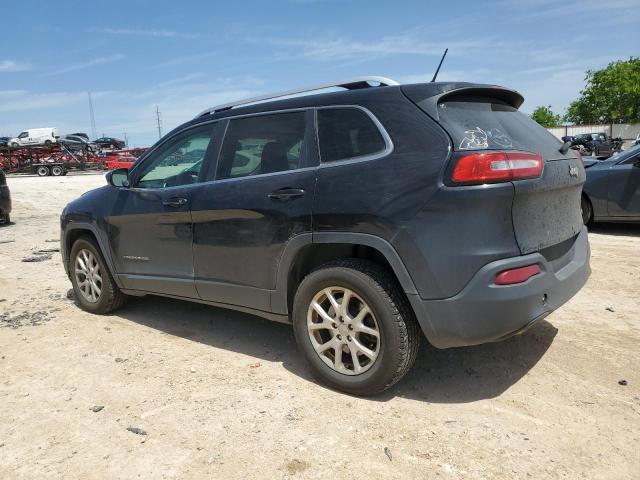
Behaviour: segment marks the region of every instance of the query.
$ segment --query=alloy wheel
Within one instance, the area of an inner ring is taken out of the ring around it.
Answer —
[[[95,303],[99,300],[103,284],[101,274],[100,266],[96,257],[89,249],[82,249],[77,254],[75,262],[75,277],[78,288],[81,294],[87,302]]]
[[[333,370],[346,375],[359,375],[370,369],[374,364],[380,353],[381,339],[380,329],[371,309],[363,299],[350,289],[336,286],[325,288],[314,296],[309,306],[307,317],[307,331],[313,347],[320,358]]]

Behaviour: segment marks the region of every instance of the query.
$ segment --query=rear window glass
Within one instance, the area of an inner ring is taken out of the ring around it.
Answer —
[[[562,156],[558,150],[562,144],[550,133],[525,114],[499,100],[472,97],[468,98],[458,98],[438,103],[438,113],[440,122],[450,135],[453,140],[455,150],[522,150],[541,154],[548,159],[552,157],[556,158]]]
[[[318,129],[321,158],[323,163],[365,156],[383,152],[386,147],[385,141],[377,127],[369,116],[360,109],[352,108],[330,108],[318,110]]]

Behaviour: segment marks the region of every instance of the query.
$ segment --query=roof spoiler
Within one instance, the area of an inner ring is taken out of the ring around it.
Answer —
[[[519,92],[495,85],[488,85],[464,83],[432,83],[428,84],[419,84],[405,85],[401,86],[402,91],[423,110],[436,120],[439,120],[438,110],[437,108],[438,104],[445,100],[452,100],[457,97],[470,96],[479,96],[496,98],[517,109],[523,104],[524,98]]]

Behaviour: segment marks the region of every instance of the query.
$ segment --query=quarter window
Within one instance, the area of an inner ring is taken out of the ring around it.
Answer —
[[[147,159],[142,166],[141,176],[136,186],[140,188],[162,188],[196,183],[211,139],[212,125],[208,125],[179,134],[175,139],[171,140],[156,153]]]
[[[305,112],[289,112],[291,113],[270,114],[230,120],[225,137],[217,173],[217,179],[236,178],[292,170],[300,167],[302,157],[305,132]]]
[[[386,147],[385,142],[378,128],[369,116],[364,111],[354,108],[329,108],[317,110],[319,139],[321,159],[323,163],[360,157],[379,153],[384,151]]]

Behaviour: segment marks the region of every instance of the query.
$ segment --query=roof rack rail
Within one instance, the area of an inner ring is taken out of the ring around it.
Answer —
[[[253,97],[215,106],[207,109],[198,114],[196,118],[201,117],[206,115],[244,105],[256,103],[268,100],[310,92],[335,87],[341,87],[350,90],[373,87],[370,82],[378,83],[378,86],[389,86],[400,85],[397,81],[381,76],[364,76],[340,82],[334,82],[309,86],[297,89]]]

